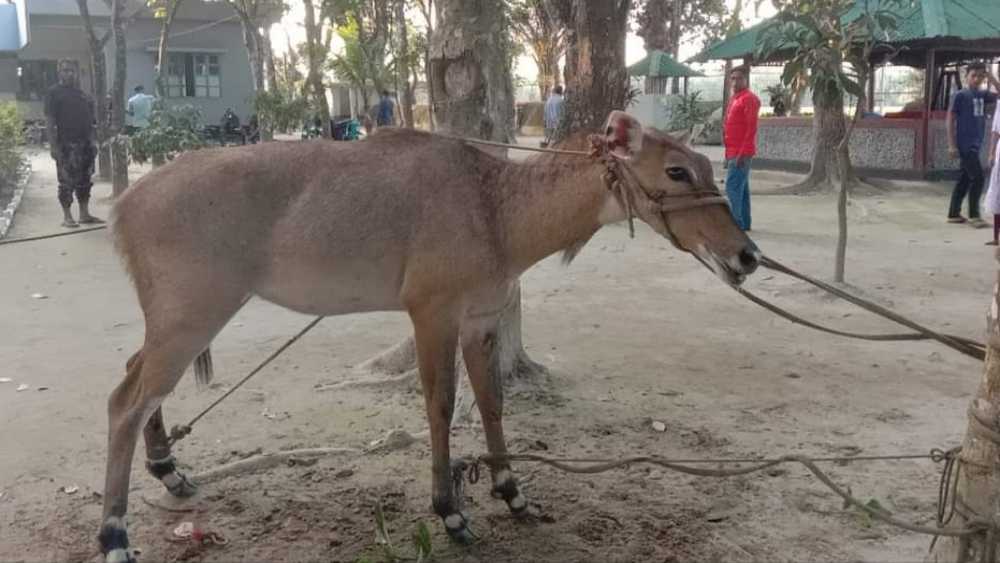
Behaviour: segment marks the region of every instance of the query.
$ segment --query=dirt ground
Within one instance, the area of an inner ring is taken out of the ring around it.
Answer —
[[[746,301],[643,226],[632,241],[623,225],[604,228],[568,269],[552,257],[524,276],[524,330],[528,351],[551,370],[541,381],[519,384],[508,394],[506,429],[512,451],[612,458],[644,454],[688,458],[915,453],[956,445],[964,432],[966,406],[980,379],[982,366],[934,343],[883,344],[845,340],[793,326]],[[381,501],[398,553],[412,556],[411,535],[423,521],[431,529],[435,560],[451,562],[920,561],[930,540],[863,519],[797,466],[727,481],[690,477],[642,466],[591,476],[568,475],[530,464],[515,465],[541,516],[525,524],[511,520],[503,503],[489,498],[488,479],[467,488],[478,544],[466,549],[450,545],[430,508],[428,447],[422,442],[392,453],[324,457],[313,465],[284,466],[203,485],[199,498],[173,513],[154,506],[164,502],[158,483],[146,475],[137,453],[130,506],[130,536],[145,561],[384,561],[374,541],[374,506]],[[95,561],[105,455],[105,400],[142,338],[141,312],[104,231],[0,248],[0,376],[12,379],[0,387],[0,561]],[[253,454],[305,447],[364,447],[393,429],[423,430],[423,401],[415,387],[329,392],[316,387],[356,377],[354,366],[410,332],[403,314],[371,314],[327,319],[200,423],[174,452],[192,474]],[[852,201],[847,276],[858,292],[901,313],[961,335],[980,338],[996,265],[985,232],[943,223],[947,186],[910,183],[890,192]],[[830,277],[835,236],[834,197],[767,196],[763,193],[788,176],[760,174],[755,184],[753,237],[766,253],[808,273]],[[168,425],[188,420],[310,319],[254,299],[213,343],[218,386],[201,394],[187,378],[163,407]],[[927,460],[825,466],[860,498],[873,499],[905,519],[932,524],[940,468]],[[758,272],[746,287],[824,322],[869,331],[896,329],[790,280]],[[35,174],[10,236],[17,237],[59,230],[53,168],[45,155],[34,156]],[[203,547],[170,541],[175,526],[188,519],[229,539],[228,545]],[[454,456],[486,452],[477,423],[454,431]],[[665,423],[666,432],[653,430],[652,421]]]

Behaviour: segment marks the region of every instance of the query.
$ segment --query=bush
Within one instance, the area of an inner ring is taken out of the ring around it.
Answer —
[[[5,199],[1,196],[12,191],[25,171],[26,160],[21,148],[23,123],[17,110],[16,105],[12,102],[2,102],[0,106],[0,199]]]
[[[302,97],[296,97],[286,92],[279,90],[273,91],[264,91],[257,93],[255,100],[255,109],[258,116],[258,123],[271,127],[273,131],[287,133],[300,127],[305,119],[309,109],[308,101]]]
[[[671,109],[670,118],[667,128],[670,131],[679,131],[683,130],[692,131],[697,125],[706,125],[713,110],[706,107],[704,103],[699,100],[700,92],[695,91],[687,95],[681,94],[677,95],[678,99]]]
[[[201,111],[198,107],[191,105],[182,105],[169,107],[157,102],[152,111],[149,126],[132,135],[129,142],[130,157],[135,162],[141,164],[151,160],[155,163],[173,159],[180,153],[205,147],[206,143],[201,135],[202,126]]]

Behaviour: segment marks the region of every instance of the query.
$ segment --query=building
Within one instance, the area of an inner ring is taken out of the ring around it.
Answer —
[[[245,123],[252,111],[253,86],[251,72],[240,23],[231,8],[224,2],[205,2],[201,0],[185,0],[172,25],[168,47],[168,71],[166,101],[171,104],[192,104],[201,108],[206,123],[218,123],[226,108],[232,108]],[[70,59],[78,65],[81,88],[93,94],[93,71],[86,33],[76,0],[19,0],[12,4],[0,4],[0,91],[0,100],[16,100],[25,119],[42,119],[44,94],[57,80],[57,64],[60,59]],[[125,14],[136,14],[126,29],[127,60],[126,97],[137,84],[143,85],[148,93],[155,93],[155,74],[160,22],[144,2],[129,1]],[[89,11],[98,37],[103,35],[110,25],[110,9],[100,0],[88,0]],[[110,40],[105,48],[109,92],[114,75],[114,44]],[[14,27],[7,22],[21,22],[18,38],[11,38]],[[5,14],[5,10],[23,12],[27,13]]]

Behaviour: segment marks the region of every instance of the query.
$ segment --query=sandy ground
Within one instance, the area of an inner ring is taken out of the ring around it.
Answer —
[[[551,369],[547,378],[509,392],[506,428],[512,451],[619,458],[649,453],[682,458],[917,453],[957,444],[964,430],[965,407],[981,376],[981,365],[931,343],[882,344],[845,340],[798,328],[750,304],[643,226],[631,241],[622,225],[603,229],[568,269],[549,258],[524,276],[524,332],[530,354]],[[410,536],[423,521],[431,528],[436,560],[469,562],[919,561],[930,539],[872,523],[850,510],[800,468],[791,466],[755,476],[723,480],[688,477],[643,466],[592,476],[569,476],[527,463],[516,466],[542,517],[524,525],[512,521],[484,483],[468,486],[473,524],[482,541],[469,548],[450,546],[430,508],[428,447],[421,442],[403,450],[379,455],[327,457],[312,465],[285,466],[208,484],[184,512],[162,511],[160,487],[142,468],[141,452],[134,467],[130,535],[146,561],[384,561],[373,541],[373,506],[381,501],[399,553],[411,556]],[[13,380],[0,386],[0,561],[95,561],[105,454],[105,400],[142,338],[141,312],[104,231],[0,248],[0,376]],[[423,430],[422,399],[413,387],[321,393],[316,386],[356,377],[352,367],[409,333],[401,313],[329,318],[200,423],[174,453],[193,474],[251,454],[303,447],[363,447],[392,429]],[[981,337],[995,266],[984,231],[944,224],[945,186],[911,184],[880,196],[854,199],[851,209],[848,279],[864,295],[924,322],[968,337]],[[763,196],[774,185],[757,181],[753,236],[765,252],[811,274],[831,275],[836,209],[832,196]],[[187,378],[164,405],[168,425],[188,420],[310,319],[252,300],[214,343],[218,386],[201,394]],[[825,466],[860,498],[874,499],[902,517],[932,523],[939,468],[927,460]],[[895,329],[789,280],[761,272],[746,287],[824,322],[871,331]],[[44,155],[34,156],[35,173],[11,237],[59,231],[53,167]],[[170,541],[172,529],[187,519],[227,537],[229,545],[204,547]],[[454,431],[454,455],[482,454],[484,445],[477,423]],[[651,421],[664,422],[666,432],[654,431]],[[97,213],[107,215],[107,201],[98,202]]]

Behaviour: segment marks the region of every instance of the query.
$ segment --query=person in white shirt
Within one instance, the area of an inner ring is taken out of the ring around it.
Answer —
[[[143,129],[149,127],[153,103],[156,97],[146,94],[142,85],[137,85],[134,89],[134,94],[129,99],[127,103],[127,113],[131,118],[131,126],[137,129]]]

